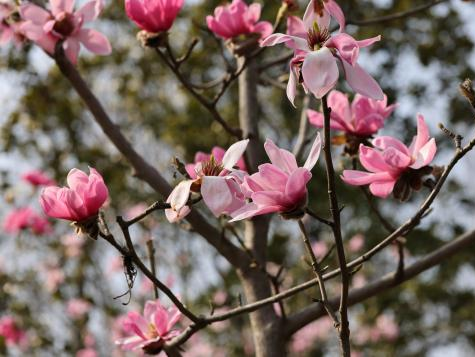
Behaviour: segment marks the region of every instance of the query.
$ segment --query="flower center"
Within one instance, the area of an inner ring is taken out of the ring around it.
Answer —
[[[203,176],[218,176],[222,172],[224,168],[221,164],[217,162],[213,155],[211,155],[211,158],[207,161],[202,163],[201,172]]]
[[[71,13],[63,12],[56,16],[55,25],[54,23],[53,30],[54,32],[62,37],[67,37],[72,34],[75,29],[75,24],[74,17]]]
[[[317,22],[314,22],[313,28],[308,30],[307,35],[307,42],[310,49],[310,50],[315,51],[320,49],[328,40],[331,36],[328,30],[328,29],[325,28],[321,30],[318,25]]]
[[[147,336],[150,338],[155,338],[159,336],[159,335],[154,324],[153,323],[149,323],[148,326]]]

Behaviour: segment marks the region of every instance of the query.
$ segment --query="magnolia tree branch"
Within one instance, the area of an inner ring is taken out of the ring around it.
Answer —
[[[89,88],[75,67],[69,61],[64,54],[61,46],[57,46],[54,58],[62,74],[67,78],[74,89],[91,112],[95,120],[109,139],[134,168],[137,177],[148,183],[152,188],[162,196],[167,197],[173,189],[157,170],[152,166],[133,148],[131,144],[123,134],[118,126],[113,122],[104,109],[102,105]],[[208,243],[212,245],[215,249],[235,267],[246,269],[250,263],[247,256],[242,250],[230,243],[227,239],[223,239],[220,231],[207,222],[204,217],[194,210],[186,218],[196,232],[205,238]]]
[[[350,306],[387,291],[388,289],[396,286],[416,276],[422,272],[438,265],[470,247],[475,243],[475,231],[470,231],[456,238],[451,242],[445,244],[431,253],[420,259],[416,262],[406,267],[402,279],[396,279],[397,270],[359,289],[353,289],[348,297],[348,304]],[[224,313],[202,318],[199,323],[192,323],[178,336],[168,344],[171,346],[179,346],[186,342],[194,333],[207,326],[216,322],[223,321],[254,311],[263,307],[293,296],[300,292],[318,284],[317,278],[305,283],[263,300],[240,307],[232,309]],[[285,337],[290,338],[292,334],[314,320],[326,315],[325,308],[322,305],[309,307],[290,316],[286,322],[285,327]],[[338,308],[340,298],[336,297],[328,301],[334,308]],[[324,281],[335,275],[333,273],[322,276]]]
[[[326,94],[322,99],[322,104],[324,119],[324,144],[323,149],[325,158],[327,179],[327,184],[330,208],[332,219],[332,227],[340,269],[341,279],[341,293],[339,309],[340,317],[339,335],[341,351],[344,357],[350,357],[351,352],[350,341],[350,335],[348,315],[348,295],[350,278],[347,266],[341,230],[340,215],[340,209],[338,202],[336,190],[335,175],[332,158],[331,150],[330,121],[331,108],[328,107]]]
[[[450,0],[434,0],[427,3],[413,8],[405,11],[403,11],[389,15],[365,20],[356,20],[348,19],[345,23],[358,26],[366,26],[375,24],[379,24],[387,22],[401,19],[409,17],[414,15],[420,12],[424,11],[444,2],[448,2]]]
[[[414,263],[406,267],[403,271],[403,275],[399,279],[397,270],[361,288],[357,289],[352,289],[349,294],[348,301],[349,306],[351,306],[388,291],[390,289],[399,285],[404,282],[413,278],[422,272],[438,265],[444,262],[453,256],[473,246],[475,242],[475,231],[471,231],[446,244]],[[286,327],[286,336],[290,337],[294,333],[314,320],[324,316],[327,312],[320,306],[311,306],[289,317]],[[330,301],[331,306],[338,306],[338,298],[335,298]]]

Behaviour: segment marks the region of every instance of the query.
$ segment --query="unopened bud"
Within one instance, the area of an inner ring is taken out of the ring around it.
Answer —
[[[459,85],[460,92],[470,103],[475,109],[475,91],[473,87],[472,81],[470,79],[466,79]]]

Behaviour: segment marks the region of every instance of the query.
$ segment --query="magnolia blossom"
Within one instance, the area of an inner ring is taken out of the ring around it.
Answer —
[[[55,44],[59,41],[63,41],[63,47],[68,58],[72,63],[76,63],[81,44],[93,53],[101,55],[107,55],[111,53],[111,46],[107,38],[102,34],[95,30],[82,27],[86,23],[95,20],[101,12],[103,8],[102,0],[93,0],[86,2],[78,11],[73,11],[75,0],[50,0],[50,12],[32,3],[27,3],[21,6],[20,10],[21,16],[24,21],[21,28],[27,38],[35,42],[47,52],[53,54],[55,50]]]
[[[194,159],[194,163],[185,164],[185,168],[187,172],[192,179],[197,179],[197,172],[199,172],[202,164],[207,162],[211,160],[212,156],[217,164],[222,164],[224,156],[226,152],[223,148],[216,146],[212,148],[211,154],[207,154],[200,151],[196,153]],[[235,165],[240,170],[247,171],[245,163],[244,158],[241,156]]]
[[[376,133],[384,126],[384,122],[391,114],[397,105],[387,105],[387,97],[385,94],[383,100],[379,101],[357,94],[350,106],[347,95],[335,90],[328,95],[328,105],[331,109],[330,127],[334,130],[342,131],[350,135],[361,137],[368,137]],[[324,117],[322,113],[308,109],[307,113],[310,123],[316,127],[323,128],[324,124]]]
[[[14,18],[14,15],[17,10],[17,6],[15,5],[13,1],[2,1],[0,4],[0,45],[3,45],[11,41],[18,45],[22,44],[24,37],[20,28],[21,22]]]
[[[40,203],[45,213],[50,217],[79,222],[83,221],[96,215],[108,197],[108,189],[104,182],[102,177],[94,168],[90,168],[90,172],[89,176],[81,170],[76,169],[72,169],[67,176],[67,182],[69,187],[62,187],[50,186],[43,189],[40,198]]]
[[[169,30],[182,7],[184,3],[184,0],[125,0],[125,7],[127,15],[133,21],[142,29],[151,33],[157,33]]]
[[[12,316],[4,316],[0,318],[0,335],[4,340],[8,346],[19,345],[26,343],[26,333],[20,329]]]
[[[231,39],[238,36],[254,33],[260,34],[262,39],[271,34],[273,30],[272,23],[265,21],[258,22],[261,14],[261,5],[258,3],[254,3],[248,6],[243,0],[233,0],[231,4],[220,6],[217,7],[214,12],[214,16],[209,15],[206,19],[208,27],[212,32],[224,39]]]
[[[372,194],[376,196],[385,198],[394,191],[395,197],[403,200],[408,198],[410,188],[417,190],[421,188],[422,184],[421,177],[431,173],[432,169],[428,166],[434,158],[437,149],[434,137],[430,140],[428,129],[424,119],[422,115],[418,115],[417,135],[414,138],[409,148],[401,142],[393,137],[385,136],[379,137],[373,140],[374,148],[362,145],[360,146],[359,155],[360,161],[362,165],[368,172],[353,170],[344,170],[342,178],[348,184],[357,186],[368,185]]]
[[[32,170],[27,172],[26,172],[22,175],[22,179],[27,182],[34,186],[45,186],[54,185],[55,183],[56,182],[49,177],[43,172],[39,170]]]
[[[143,316],[136,312],[129,312],[126,319],[123,322],[123,329],[130,336],[125,338],[119,339],[114,343],[121,345],[122,349],[127,350],[143,349],[147,353],[157,353],[161,351],[163,345],[166,341],[170,340],[178,335],[180,331],[173,328],[180,318],[181,314],[175,306],[168,309],[162,306],[158,300],[156,302],[150,301],[146,302]]]
[[[219,164],[212,154],[208,161],[198,163],[195,167],[196,179],[183,181],[176,186],[166,201],[172,205],[170,209],[164,210],[168,220],[173,223],[185,217],[190,211],[189,207],[186,204],[192,191],[196,192],[199,190],[205,203],[215,216],[223,214],[230,214],[243,206],[245,198],[241,191],[240,185],[247,174],[243,171],[234,169],[235,165],[240,161],[249,141],[250,140],[246,139],[235,143],[225,152]]]
[[[330,19],[329,13],[324,11],[320,14],[316,12],[316,0],[312,0],[309,4],[302,20],[293,16],[288,17],[287,34],[276,33],[269,36],[261,42],[261,46],[272,46],[282,43],[294,50],[294,56],[290,62],[290,76],[287,87],[287,95],[293,106],[296,93],[296,87],[298,83],[302,84],[306,92],[311,91],[317,98],[321,98],[334,88],[338,80],[339,74],[338,63],[342,66],[345,77],[348,83],[356,92],[374,99],[382,100],[385,96],[377,82],[357,64],[360,48],[367,47],[380,40],[380,36],[360,41],[356,40],[348,34],[341,32],[332,36],[329,31]]]
[[[27,207],[23,208],[16,209],[9,213],[5,218],[3,223],[3,227],[5,231],[9,233],[16,234],[23,230],[27,229],[31,229],[34,234],[41,235],[51,232],[51,226],[47,219],[37,214],[31,207]]]
[[[311,171],[318,159],[321,147],[321,143],[320,134],[317,134],[307,159],[303,167],[298,167],[296,159],[294,155],[288,151],[277,147],[269,138],[264,145],[265,150],[271,162],[259,166],[259,171],[251,176],[246,176],[241,187],[242,191],[246,197],[253,201],[246,204],[240,209],[232,213],[233,221],[237,221],[259,215],[275,212],[292,215],[292,213],[301,214],[301,209],[307,204],[307,190],[306,186],[312,176]]]

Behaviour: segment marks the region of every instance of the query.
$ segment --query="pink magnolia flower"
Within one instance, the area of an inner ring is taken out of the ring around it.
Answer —
[[[34,234],[41,235],[51,232],[51,226],[47,219],[43,217],[38,214],[32,209],[29,207],[16,209],[9,213],[5,218],[3,224],[5,231],[9,233],[16,234],[23,230],[27,229],[31,229]]]
[[[288,215],[297,214],[301,214],[301,209],[307,204],[307,184],[312,176],[311,171],[318,159],[321,147],[321,143],[320,134],[317,134],[307,159],[303,167],[298,167],[295,156],[288,151],[277,147],[269,138],[264,145],[267,154],[271,162],[259,166],[259,171],[253,175],[245,177],[241,188],[245,196],[253,201],[246,204],[240,209],[232,213],[232,221],[236,221],[259,215],[276,212],[282,213]]]
[[[44,172],[37,170],[32,170],[27,172],[22,175],[22,179],[27,182],[34,186],[44,186],[55,185],[55,181],[48,177]]]
[[[125,0],[125,7],[127,15],[133,21],[142,29],[151,33],[157,33],[169,30],[182,7],[184,3],[184,0]]]
[[[91,310],[91,303],[88,301],[84,299],[80,298],[74,298],[76,299],[72,299],[67,302],[66,311],[69,317],[70,317],[74,319],[78,319],[82,317]]]
[[[179,330],[174,330],[173,328],[180,318],[181,314],[176,307],[167,309],[161,305],[158,299],[156,302],[150,301],[146,302],[143,316],[136,312],[129,312],[126,319],[123,323],[124,331],[132,336],[115,341],[115,343],[121,346],[123,350],[129,350],[142,349],[147,353],[151,354],[160,352],[164,343],[172,339],[181,333]]]
[[[73,12],[75,0],[50,0],[50,12],[32,3],[27,3],[21,6],[20,11],[22,19],[25,21],[21,27],[26,37],[35,42],[47,52],[53,55],[55,48],[56,41],[63,41],[63,47],[68,58],[72,63],[76,63],[81,44],[93,53],[101,55],[107,55],[111,53],[111,46],[107,38],[102,34],[95,30],[82,27],[86,23],[95,20],[101,12],[103,8],[102,0],[92,0],[86,3],[78,10]]]
[[[108,197],[108,190],[104,182],[102,177],[94,168],[90,168],[90,172],[89,176],[82,171],[74,168],[69,173],[67,179],[69,187],[62,187],[50,186],[43,189],[40,198],[40,203],[45,213],[50,217],[79,222],[96,215]]]
[[[328,95],[328,105],[332,108],[331,113],[330,125],[332,129],[344,132],[351,135],[361,137],[368,137],[375,134],[384,126],[384,122],[394,110],[397,105],[387,105],[387,98],[384,94],[384,99],[379,101],[357,94],[350,107],[348,96],[338,91],[334,90]],[[307,113],[310,123],[319,128],[323,128],[324,118],[322,113],[308,109]]]
[[[330,16],[320,16],[315,10],[315,0],[312,0],[309,5],[302,20],[293,16],[288,18],[288,34],[275,33],[269,36],[261,42],[261,46],[272,46],[282,43],[294,50],[294,56],[290,63],[290,76],[287,87],[287,95],[293,106],[296,93],[296,87],[298,83],[302,84],[305,91],[309,91],[319,99],[326,95],[337,83],[339,75],[338,64],[341,64],[347,82],[356,92],[374,99],[382,100],[384,96],[379,84],[357,64],[360,48],[367,47],[380,40],[380,36],[360,41],[356,40],[348,34],[342,32],[332,36],[329,31]]]
[[[13,1],[2,1],[0,4],[0,46],[12,41],[17,45],[23,44],[24,39],[23,33],[20,28],[21,23],[15,16],[17,8]]]
[[[207,23],[209,29],[218,36],[224,39],[231,39],[241,35],[245,35],[253,33],[257,33],[261,34],[261,38],[264,38],[271,34],[273,30],[272,23],[265,21],[258,22],[261,14],[261,5],[257,3],[254,3],[248,6],[243,0],[233,0],[231,4],[217,7],[214,12],[214,16],[208,15],[206,19]]]
[[[424,119],[422,115],[418,115],[417,135],[414,138],[409,148],[397,139],[387,136],[379,137],[373,140],[374,148],[361,145],[359,152],[360,161],[362,165],[368,172],[353,170],[344,170],[342,177],[343,181],[351,185],[361,186],[362,185],[368,185],[372,194],[376,196],[385,198],[394,191],[395,197],[403,200],[407,199],[411,188],[417,190],[421,188],[422,184],[422,176],[432,173],[432,168],[428,166],[433,159],[437,150],[434,138],[430,139],[428,129]]]
[[[199,163],[195,167],[196,179],[183,181],[174,188],[167,200],[171,205],[171,209],[164,210],[168,220],[173,223],[184,217],[191,211],[186,204],[192,191],[196,192],[199,190],[205,203],[215,216],[223,214],[230,214],[243,206],[245,198],[241,191],[240,185],[247,174],[243,171],[234,168],[241,158],[247,146],[249,140],[247,139],[234,143],[224,154],[221,163],[218,163],[212,155],[208,161]]]
[[[26,342],[26,333],[21,329],[20,329],[12,316],[4,316],[0,318],[0,336],[2,336],[8,346],[21,345]]]
[[[207,154],[200,151],[196,153],[194,159],[194,163],[185,164],[185,168],[187,172],[192,179],[197,179],[197,174],[201,169],[202,164],[207,162],[213,157],[217,164],[222,164],[224,156],[226,152],[223,148],[216,146],[212,148],[211,154]],[[239,170],[243,171],[247,171],[246,165],[243,157],[241,156],[235,165]]]

